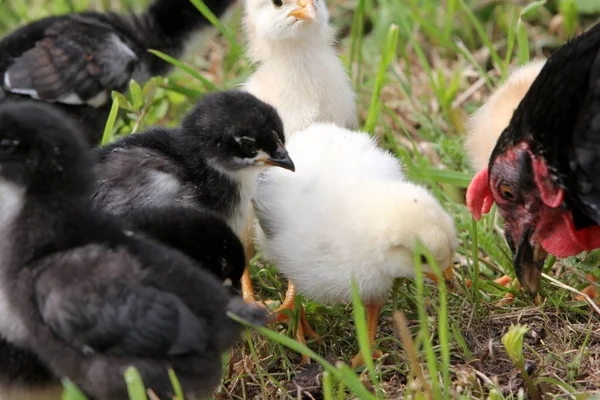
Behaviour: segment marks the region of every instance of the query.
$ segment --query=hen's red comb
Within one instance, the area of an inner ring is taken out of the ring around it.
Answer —
[[[480,219],[482,215],[488,213],[493,205],[494,201],[488,182],[488,169],[485,168],[478,172],[475,176],[467,188],[466,199],[467,207],[476,220]]]

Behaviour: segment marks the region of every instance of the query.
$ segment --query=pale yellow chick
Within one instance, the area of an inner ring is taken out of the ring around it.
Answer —
[[[471,117],[468,124],[468,131],[465,146],[473,168],[477,171],[487,167],[492,152],[501,133],[508,125],[515,110],[545,63],[546,59],[537,59],[516,69],[512,72],[503,84],[499,86],[485,104],[476,111]]]

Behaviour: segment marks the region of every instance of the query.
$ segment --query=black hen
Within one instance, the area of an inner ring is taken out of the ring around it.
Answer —
[[[220,282],[185,255],[138,234],[127,231],[118,219],[91,208],[89,198],[96,182],[93,170],[93,157],[80,140],[72,123],[65,115],[47,105],[29,102],[0,104],[0,232],[11,232],[0,236],[0,282],[1,309],[0,334],[7,340],[32,352],[58,377],[67,376],[91,396],[98,399],[127,399],[127,390],[122,374],[130,364],[139,370],[146,384],[162,398],[171,398],[173,391],[167,372],[170,366],[176,372],[185,392],[206,396],[218,383],[222,372],[221,355],[238,336],[242,327],[226,316],[228,310],[253,323],[264,323],[265,310],[245,304],[240,297],[232,297]],[[221,247],[214,247],[215,258],[220,259]]]
[[[175,57],[179,57],[192,33],[211,24],[189,0],[154,0],[144,14],[138,15],[121,15],[110,13],[87,12],[49,17],[27,24],[0,40],[0,74],[4,87],[4,95],[8,98],[31,98],[52,103],[75,118],[91,143],[95,144],[100,141],[110,107],[110,94],[112,90],[124,91],[132,78],[141,83],[156,75],[166,74],[172,66],[146,50],[155,49]],[[204,3],[219,17],[234,0],[209,0]]]
[[[583,251],[600,248],[600,23],[567,43],[549,58],[516,110],[509,124],[500,137],[490,159],[489,166],[475,177],[467,192],[467,202],[473,214],[478,218],[496,202],[505,222],[505,237],[515,256],[514,261],[515,271],[523,286],[531,293],[537,292],[543,265],[547,253],[562,257],[573,256]]]

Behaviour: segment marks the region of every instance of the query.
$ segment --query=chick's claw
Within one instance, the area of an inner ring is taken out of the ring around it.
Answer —
[[[599,297],[599,295],[597,289],[597,284],[593,283],[597,281],[597,278],[590,274],[587,274],[587,277],[592,283],[583,289],[582,288],[581,293],[586,295],[592,299],[595,299]],[[577,297],[576,295],[576,300],[580,301],[584,300],[584,296],[580,295],[578,295]]]
[[[262,302],[257,301],[255,298],[255,294],[253,289],[249,270],[249,266],[246,266],[243,273],[241,279],[242,297],[245,302],[249,304],[253,304],[261,307],[266,309],[266,305]]]
[[[290,281],[288,281],[288,287],[285,299],[281,306],[275,310],[277,322],[290,324],[291,319],[288,314],[281,311],[287,310],[294,311],[295,295],[295,285]],[[300,314],[299,329],[302,328],[303,334],[308,336],[316,340],[320,340],[319,336],[316,332],[310,325],[306,319],[304,307],[300,306]],[[272,301],[267,301],[267,304],[272,303]]]

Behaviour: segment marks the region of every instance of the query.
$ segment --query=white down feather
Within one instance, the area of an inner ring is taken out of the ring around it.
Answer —
[[[452,260],[457,244],[456,232],[452,219],[426,189],[404,180],[400,163],[394,156],[379,148],[369,134],[346,130],[331,124],[315,124],[305,131],[299,132],[290,139],[286,147],[296,166],[296,172],[271,169],[260,178],[254,207],[260,224],[265,230],[257,229],[257,240],[264,253],[288,279],[293,281],[299,293],[321,303],[347,302],[351,300],[350,281],[352,274],[356,278],[363,302],[385,301],[396,277],[415,277],[412,250],[417,237],[430,249],[441,267],[446,268]]]
[[[314,21],[296,21],[286,15],[297,6],[297,0],[284,0],[284,4],[279,10],[273,7],[271,0],[246,0],[245,27],[248,39],[248,55],[257,66],[256,71],[244,85],[244,89],[276,108],[283,122],[286,138],[316,122],[332,122],[339,126],[355,129],[358,125],[355,94],[345,68],[334,46],[334,31],[329,24],[329,14],[324,0],[316,0],[317,16]]]
[[[546,59],[537,59],[525,65],[517,68],[509,75],[506,81],[497,88],[484,105],[477,110],[471,117],[468,123],[468,131],[465,143],[465,147],[470,158],[472,166],[478,171],[488,167],[489,159],[500,135],[508,125],[515,110],[546,62]]]

